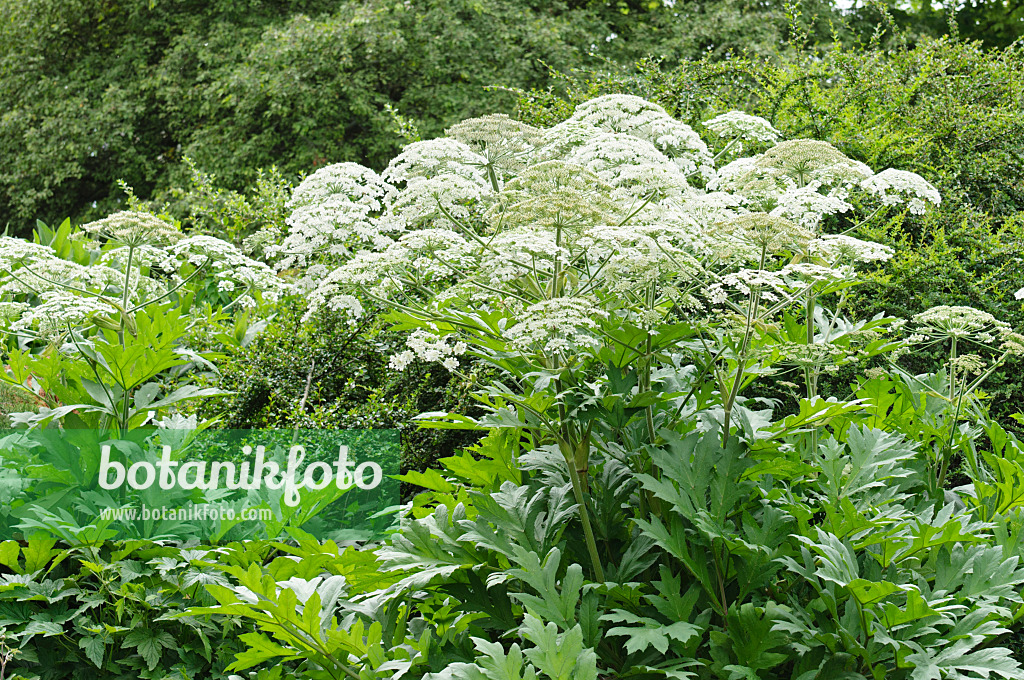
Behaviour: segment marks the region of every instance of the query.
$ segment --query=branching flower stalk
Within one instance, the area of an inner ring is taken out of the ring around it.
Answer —
[[[749,346],[753,333],[761,296],[761,285],[755,282],[750,291],[744,328],[736,359],[737,364],[731,387],[723,395],[723,420],[722,443],[723,448],[727,447],[731,431],[731,415],[746,372]],[[761,251],[758,270],[763,270],[765,266],[767,257],[767,245],[763,245]]]
[[[585,540],[597,581],[604,583],[605,578],[601,558],[597,548],[596,539],[591,525],[587,500],[586,488],[578,470],[577,457],[581,451],[585,451],[589,449],[590,428],[579,441],[574,441],[571,430],[573,426],[566,415],[564,402],[559,398],[558,408],[559,418],[559,447],[562,452],[567,467],[575,498],[579,507],[580,518],[584,533]],[[556,256],[554,260],[554,272],[551,283],[552,299],[561,298],[561,258]],[[558,355],[549,356],[553,371],[558,374],[561,369]],[[561,247],[562,227],[560,223],[556,228],[555,248]],[[563,393],[561,377],[555,379],[557,395]]]
[[[905,346],[891,358],[893,365],[902,354],[908,352],[910,345],[928,346],[949,341],[947,368],[948,383],[945,394],[939,394],[919,378],[898,370],[900,375],[915,382],[919,387],[943,400],[951,411],[943,424],[946,429],[937,454],[934,492],[942,493],[954,454],[954,441],[959,421],[965,407],[981,384],[1012,356],[1024,356],[1024,336],[1013,331],[1007,323],[997,320],[989,313],[963,306],[938,306],[912,317],[916,327]],[[987,362],[977,355],[963,353],[963,347],[968,344],[984,348],[995,348],[1002,351],[993,361]],[[972,372],[976,377],[968,382]]]

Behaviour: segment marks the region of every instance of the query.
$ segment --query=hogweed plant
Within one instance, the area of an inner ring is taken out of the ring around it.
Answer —
[[[472,358],[488,361],[504,371],[505,380],[482,390],[481,398],[496,410],[485,426],[522,428],[533,434],[533,444],[561,454],[575,494],[594,572],[603,581],[602,566],[590,525],[585,495],[591,446],[606,450],[611,444],[594,424],[609,407],[610,386],[635,373],[622,403],[642,415],[648,444],[659,440],[658,428],[676,424],[665,404],[674,397],[653,382],[654,368],[683,352],[717,380],[723,445],[729,441],[734,409],[750,381],[787,362],[803,369],[808,397],[815,397],[817,375],[842,361],[859,359],[886,347],[882,333],[887,320],[849,321],[840,316],[845,290],[858,282],[855,265],[886,260],[892,250],[849,235],[867,220],[901,202],[916,211],[939,200],[937,192],[916,174],[886,171],[876,174],[825,142],[785,140],[763,119],[733,111],[708,122],[706,128],[725,142],[717,157],[690,127],[671,118],[661,107],[634,96],[608,95],[582,103],[568,121],[540,130],[499,115],[467,120],[449,129],[446,137],[408,144],[381,175],[352,163],[325,166],[296,187],[288,234],[260,233],[252,238],[280,269],[302,268],[297,286],[309,299],[308,317],[325,307],[359,318],[370,301],[394,310],[392,321],[410,332],[406,350],[391,359],[399,371],[415,359],[438,362],[456,373]],[[856,213],[855,206],[873,208],[862,221],[845,221],[842,235],[824,232],[833,216]],[[838,296],[840,309],[826,314],[819,301]],[[742,150],[764,152],[737,158]]]
[[[228,243],[206,235],[185,235],[168,222],[146,212],[122,211],[73,231],[68,221],[55,231],[45,230],[48,243],[6,237],[0,238],[0,309],[9,341],[8,371],[2,378],[18,387],[40,381],[53,402],[37,411],[15,414],[13,422],[31,427],[72,416],[80,422],[92,415],[91,425],[121,431],[142,425],[160,411],[180,402],[220,392],[187,384],[160,398],[161,386],[156,376],[176,366],[205,361],[180,343],[191,325],[203,318],[218,317],[233,306],[252,307],[260,300],[273,301],[288,291],[288,285],[263,263],[250,259]],[[204,316],[196,299],[217,300],[234,296]]]
[[[938,437],[931,451],[933,457],[930,461],[934,469],[934,490],[943,490],[955,453],[959,448],[956,441],[962,418],[967,414],[976,412],[977,392],[984,381],[1010,358],[1024,356],[1024,336],[1012,330],[1009,324],[986,312],[965,306],[937,306],[916,315],[910,320],[910,334],[905,345],[890,357],[900,378],[922,397],[925,403],[920,405],[922,412],[932,412]],[[941,372],[929,375],[915,376],[895,366],[896,360],[913,349],[924,349],[933,347],[946,350],[945,364]],[[938,409],[929,409],[929,402],[938,403]],[[974,479],[979,477],[975,463]]]

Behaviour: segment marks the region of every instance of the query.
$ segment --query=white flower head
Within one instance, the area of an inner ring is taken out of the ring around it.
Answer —
[[[481,185],[485,183],[484,167],[488,165],[488,160],[471,149],[468,145],[454,139],[446,138],[438,138],[431,140],[411,143],[404,148],[402,152],[391,161],[382,176],[388,182],[397,185],[415,178],[430,178],[446,174],[460,175]]]
[[[703,124],[706,129],[717,134],[719,137],[738,140],[732,148],[737,155],[743,151],[742,142],[766,143],[771,144],[777,142],[781,135],[766,119],[737,111],[729,111],[707,121]]]
[[[672,118],[661,106],[632,95],[615,94],[598,97],[580,104],[572,116],[572,120],[612,132],[623,133],[648,141],[676,162],[686,175],[699,173],[709,180],[715,175],[711,155],[706,145],[691,127]]]
[[[493,288],[500,288],[510,282],[535,272],[542,276],[550,274],[553,270],[556,259],[567,262],[571,252],[564,246],[556,245],[554,231],[532,229],[527,226],[520,226],[500,233],[491,240],[488,248],[483,251],[477,274],[484,283]]]
[[[770,253],[796,249],[809,241],[814,236],[811,232],[797,224],[783,217],[755,211],[735,217],[721,225],[723,231],[749,243],[758,251],[762,249]]]
[[[571,118],[552,127],[542,131],[541,144],[535,152],[534,157],[536,162],[562,159],[569,155],[576,147],[584,145],[596,136],[604,133],[606,131],[589,124]]]
[[[391,357],[389,364],[393,370],[403,371],[413,361],[417,359],[430,363],[441,363],[447,370],[452,371],[457,370],[459,363],[457,357],[466,351],[466,343],[455,340],[453,336],[449,335],[442,336],[422,330],[415,330],[406,339],[407,349]]]
[[[130,247],[146,245],[161,245],[175,242],[185,236],[170,224],[149,213],[134,211],[120,211],[102,219],[81,226],[84,232],[97,234]]]
[[[825,234],[810,242],[809,249],[811,256],[820,258],[830,263],[886,261],[895,254],[891,247],[878,243],[865,241],[845,235]]]
[[[865,164],[850,159],[828,142],[806,139],[783,141],[757,157],[754,166],[760,170],[781,174],[795,180],[800,186],[816,180],[822,186],[852,185],[870,176],[872,172]]]
[[[171,246],[168,250],[177,257],[195,266],[206,265],[211,273],[220,281],[228,280],[243,287],[250,292],[257,291],[268,301],[274,301],[291,291],[291,286],[282,279],[267,265],[246,256],[234,245],[211,236],[201,235],[192,235]],[[239,306],[255,306],[255,300],[247,293],[238,302]]]
[[[568,239],[585,227],[618,222],[622,206],[611,198],[612,188],[592,171],[580,165],[563,161],[547,161],[529,167],[517,177],[507,183],[498,197],[498,201],[490,210],[489,216],[492,222],[501,224],[506,228],[522,226],[548,230],[563,229]]]
[[[351,202],[365,206],[371,211],[380,211],[389,196],[396,190],[372,170],[356,163],[344,162],[326,166],[306,177],[293,191],[288,205],[293,208],[314,204],[322,204],[329,199],[344,198]]]
[[[23,262],[32,262],[36,260],[51,260],[58,259],[53,249],[48,246],[31,242],[21,238],[5,236],[0,236],[0,268],[9,271]]]
[[[395,248],[404,250],[410,267],[418,272],[418,276],[425,280],[443,279],[458,275],[461,271],[474,265],[473,248],[459,233],[445,229],[424,229],[410,232],[402,236]]]
[[[603,226],[588,229],[578,243],[592,262],[600,263],[600,279],[604,281],[605,288],[615,294],[630,294],[656,282],[672,282],[692,279],[700,269],[694,257],[673,243],[672,232],[655,227]]]
[[[64,334],[69,329],[84,325],[97,315],[108,316],[118,313],[113,306],[94,297],[79,295],[66,291],[50,291],[42,295],[42,303],[25,310],[20,319],[11,325],[13,331],[31,330],[44,337],[54,339]]]
[[[351,201],[345,194],[334,194],[321,201],[300,206],[293,211],[286,221],[289,227],[289,233],[280,244],[266,246],[264,251],[268,258],[274,260],[278,269],[282,270],[297,266],[307,266],[322,253],[346,253],[349,246],[366,243],[380,243],[383,238],[380,227],[389,224],[370,217],[370,206]]]
[[[915,333],[910,340],[918,342],[948,338],[953,339],[968,339],[982,343],[993,343],[996,338],[1011,332],[1009,324],[996,319],[992,314],[966,306],[948,306],[944,305],[931,308],[911,318],[916,325]]]
[[[688,187],[685,173],[664,154],[649,142],[629,135],[613,133],[601,133],[575,149],[565,158],[568,162],[578,164],[593,170],[601,180],[613,187],[626,189],[628,195],[640,197],[654,192],[660,195],[681,195]]]
[[[591,348],[599,344],[595,332],[599,326],[599,320],[608,317],[607,313],[595,306],[590,299],[562,297],[545,300],[526,307],[519,321],[505,332],[517,350],[530,353],[539,351],[546,355],[563,354],[582,347]]]
[[[861,186],[870,193],[879,197],[884,205],[895,205],[906,202],[911,213],[922,214],[926,211],[927,203],[937,206],[941,203],[941,197],[937,189],[916,173],[889,168],[862,181]]]
[[[408,228],[416,229],[437,226],[451,228],[456,226],[450,221],[449,216],[461,221],[469,220],[473,214],[473,208],[486,195],[486,190],[478,183],[460,175],[444,174],[431,178],[415,178],[409,181],[405,189],[399,193],[389,210],[389,215],[397,218]]]
[[[489,165],[502,175],[514,174],[524,167],[529,157],[537,147],[543,144],[543,136],[540,129],[512,119],[504,114],[495,114],[486,116],[464,120],[445,131],[446,136],[466,144],[470,149],[486,159]]]
[[[776,206],[769,212],[774,216],[785,217],[799,224],[806,229],[816,231],[824,216],[847,212],[852,210],[852,205],[835,195],[819,193],[820,184],[816,181],[802,187],[792,187],[784,191],[775,198]]]

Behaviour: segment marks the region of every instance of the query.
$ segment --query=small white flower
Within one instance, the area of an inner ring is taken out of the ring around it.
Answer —
[[[577,347],[594,347],[598,342],[594,334],[598,326],[598,320],[607,317],[607,313],[599,309],[589,300],[582,298],[569,298],[563,297],[541,301],[526,308],[520,321],[506,332],[514,347],[525,352],[540,351],[549,355],[556,354]]]
[[[850,236],[826,234],[816,239],[809,244],[809,251],[813,256],[820,257],[833,264],[842,261],[857,261],[861,262],[880,261],[886,261],[894,255],[893,249],[885,245],[861,240]]]
[[[415,354],[410,350],[404,350],[404,351],[391,357],[389,363],[390,368],[397,371],[404,371],[412,362],[415,358]]]

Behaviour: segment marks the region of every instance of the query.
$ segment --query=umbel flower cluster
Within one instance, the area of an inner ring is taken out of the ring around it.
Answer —
[[[380,175],[351,162],[328,166],[309,176],[295,191],[288,233],[266,249],[277,269],[304,268],[299,287],[308,295],[310,316],[325,307],[361,316],[368,301],[381,302],[424,321],[424,332],[417,335],[394,365],[405,366],[415,355],[455,365],[457,353],[437,351],[474,334],[477,348],[499,342],[541,364],[564,363],[600,344],[607,324],[630,324],[654,334],[667,318],[696,313],[700,318],[744,316],[753,298],[772,314],[815,287],[854,280],[856,263],[885,261],[892,250],[836,230],[855,231],[854,205],[879,211],[902,205],[915,212],[940,201],[936,190],[914,173],[890,170],[877,173],[824,142],[806,140],[779,141],[781,135],[764,119],[738,112],[725,113],[704,124],[717,156],[694,129],[672,118],[662,107],[631,95],[608,95],[581,104],[569,120],[540,130],[500,115],[471,119],[450,128],[445,137],[409,144]],[[256,237],[273,242],[273,233]]]
[[[172,224],[147,212],[122,211],[88,224],[70,235],[69,241],[83,246],[80,257],[74,257],[74,249],[63,255],[50,246],[10,237],[0,237],[0,326],[23,337],[59,343],[71,330],[134,312],[180,288],[188,278],[202,273],[202,281],[213,283],[217,291],[234,297],[228,306],[248,307],[256,304],[256,296],[271,303],[292,290],[267,264],[247,257],[234,245],[208,235],[185,235]]]

